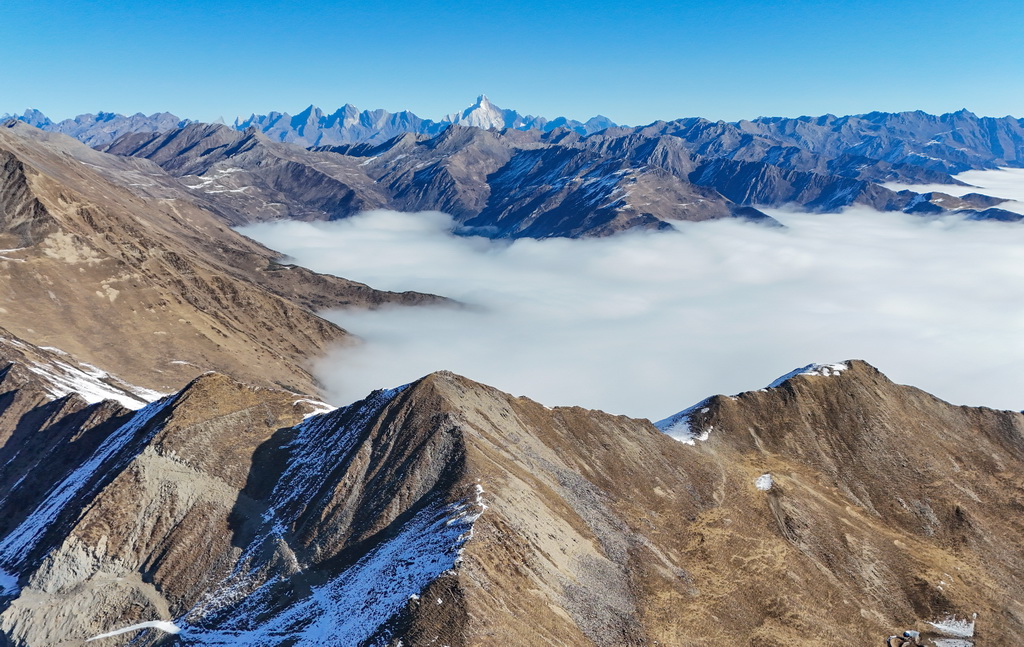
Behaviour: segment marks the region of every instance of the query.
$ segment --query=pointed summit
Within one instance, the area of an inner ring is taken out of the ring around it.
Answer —
[[[458,125],[487,129],[494,128],[500,129],[520,126],[523,118],[515,111],[501,109],[490,102],[486,95],[482,94],[477,97],[475,104],[458,113],[448,115],[443,121]]]

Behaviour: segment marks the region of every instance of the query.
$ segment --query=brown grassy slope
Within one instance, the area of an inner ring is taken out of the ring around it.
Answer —
[[[279,386],[302,393],[316,393],[317,385],[304,366],[331,345],[353,341],[342,329],[314,315],[310,309],[347,306],[372,307],[386,303],[414,304],[439,301],[430,295],[380,292],[356,283],[276,263],[277,254],[236,233],[175,180],[148,161],[105,155],[67,138],[13,122],[0,127],[0,251],[0,283],[0,324],[31,343],[55,346],[142,386],[168,391],[207,369],[219,370],[251,383]]]

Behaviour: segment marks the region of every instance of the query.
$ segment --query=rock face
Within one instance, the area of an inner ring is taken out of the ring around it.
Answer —
[[[58,348],[135,384],[167,393],[204,370],[219,369],[258,384],[281,386],[301,393],[316,393],[317,385],[303,364],[331,344],[346,342],[347,333],[312,313],[319,308],[438,301],[428,295],[383,293],[355,283],[282,264],[277,254],[230,230],[214,207],[149,161],[103,154],[62,135],[51,134],[12,120],[0,127],[0,323],[26,342]]]
[[[16,452],[7,439],[0,542],[0,581],[5,584],[0,627],[12,645],[76,645],[96,635],[103,644],[272,645],[719,645],[920,644],[936,645],[943,636],[981,644],[1015,644],[1024,628],[1020,555],[1024,414],[949,405],[911,387],[897,386],[866,364],[857,361],[797,370],[763,391],[711,398],[659,425],[577,408],[548,408],[448,373],[438,373],[342,409],[302,419],[310,407],[284,392],[251,388],[212,373],[135,414],[115,406],[52,402],[30,384],[13,382],[18,365],[4,373],[0,431],[33,426],[37,450]],[[55,405],[90,413],[88,425],[67,414],[57,426],[18,422]],[[38,474],[38,451],[62,457],[61,468]]]

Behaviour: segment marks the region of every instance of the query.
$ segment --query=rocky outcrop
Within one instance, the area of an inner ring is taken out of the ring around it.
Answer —
[[[573,407],[552,409],[443,372],[341,409],[300,420],[309,410],[287,393],[254,389],[217,375],[203,376],[175,395],[111,423],[88,450],[71,455],[62,482],[11,517],[0,539],[0,563],[9,584],[0,625],[12,645],[75,644],[96,635],[105,644],[172,642],[193,645],[417,645],[882,644],[896,636],[932,644],[943,635],[981,644],[1013,644],[1022,631],[1019,493],[1014,480],[1024,458],[1024,414],[949,405],[911,387],[897,386],[862,361],[798,369],[763,391],[711,398],[660,425]],[[15,484],[0,494],[13,500],[25,485]]]

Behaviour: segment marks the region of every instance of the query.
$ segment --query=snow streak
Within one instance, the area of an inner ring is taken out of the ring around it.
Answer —
[[[287,468],[275,486],[256,538],[247,546],[234,572],[212,593],[176,622],[182,628],[178,640],[185,645],[241,645],[255,647],[277,645],[286,639],[297,647],[362,644],[431,582],[457,565],[463,544],[472,536],[472,525],[485,509],[481,486],[477,485],[474,501],[450,505],[430,504],[403,525],[396,535],[373,548],[363,558],[327,582],[310,588],[309,594],[279,612],[281,584],[305,570],[287,547],[287,531],[320,496],[331,473],[351,459],[367,428],[405,387],[376,392],[364,401],[327,414],[312,416],[296,428],[296,437],[287,445],[291,452]],[[292,571],[265,579],[265,555],[278,553],[282,547],[292,559]]]
[[[27,518],[0,541],[0,583],[9,595],[18,589],[11,589],[11,576],[6,569],[17,571],[31,550],[35,548],[45,532],[59,517],[68,505],[80,497],[86,489],[112,460],[116,458],[129,443],[137,439],[140,431],[153,419],[173,403],[174,399],[168,398],[151,404],[135,413],[131,419],[108,436],[90,457],[53,488],[39,505]],[[157,429],[151,429],[149,434],[154,434]]]

